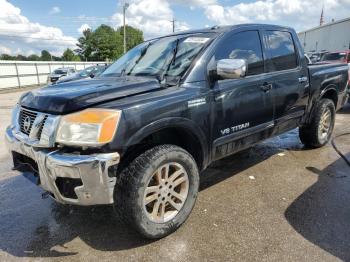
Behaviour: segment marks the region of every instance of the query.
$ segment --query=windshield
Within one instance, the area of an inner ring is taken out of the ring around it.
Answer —
[[[89,76],[93,74],[94,76],[98,76],[105,68],[105,66],[93,66],[86,68],[80,71],[79,74],[81,77],[85,77]]]
[[[161,78],[172,77],[176,78],[181,77],[191,64],[198,54],[213,36],[213,34],[204,33],[195,35],[170,36],[146,42],[132,49],[110,66],[101,76],[118,76],[123,75],[146,76],[153,76]]]
[[[342,52],[344,53],[328,53],[324,54],[321,60],[322,61],[335,61],[342,60],[342,61],[346,59],[346,53]]]
[[[55,74],[67,74],[67,70],[58,69],[54,70],[53,74],[54,73]]]
[[[89,67],[79,72],[79,75],[84,77],[85,76],[89,76],[95,69],[94,65],[93,67]]]

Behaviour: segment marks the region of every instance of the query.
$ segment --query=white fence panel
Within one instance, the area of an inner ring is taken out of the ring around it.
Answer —
[[[104,64],[104,62],[58,62],[50,61],[46,62],[38,61],[4,61],[0,60],[0,89],[7,89],[38,85],[42,85],[47,83],[48,75],[53,71],[58,68],[65,67],[72,67],[77,70],[81,70],[87,67],[92,66],[98,64]]]
[[[11,87],[15,87],[18,86],[18,81],[17,77],[5,77],[0,79],[0,90],[3,89]]]
[[[47,75],[39,75],[39,83],[40,85],[45,84],[48,82],[48,78]]]
[[[18,74],[21,75],[36,75],[36,70],[35,65],[27,64],[18,64],[17,66],[18,70]]]
[[[0,64],[0,74],[4,76],[10,76],[17,75],[16,68],[14,64]]]
[[[47,64],[37,64],[38,72],[38,74],[50,74],[50,66]]]
[[[38,85],[38,79],[36,75],[32,75],[34,76],[22,76],[18,77],[20,78],[20,84],[22,87],[25,86],[29,86]]]

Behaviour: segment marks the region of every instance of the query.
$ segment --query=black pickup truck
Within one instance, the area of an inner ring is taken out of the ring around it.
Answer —
[[[160,238],[172,233],[188,218],[197,197],[201,171],[214,161],[249,147],[261,141],[298,127],[301,141],[308,147],[321,147],[329,141],[333,130],[336,112],[347,100],[348,65],[324,65],[308,66],[303,50],[294,29],[270,25],[246,24],[184,32],[147,41],[129,51],[97,78],[54,85],[35,90],[24,94],[13,111],[12,123],[6,130],[7,144],[13,157],[14,167],[42,188],[59,203],[82,205],[113,204],[119,216],[142,235],[149,238]]]

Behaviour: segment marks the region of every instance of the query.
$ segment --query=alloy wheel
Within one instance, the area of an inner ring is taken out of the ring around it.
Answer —
[[[185,168],[179,163],[172,162],[163,165],[156,170],[151,177],[145,190],[143,200],[143,205],[147,216],[152,222],[159,223],[165,223],[173,219],[179,212],[182,208],[187,198],[189,187],[189,179]]]

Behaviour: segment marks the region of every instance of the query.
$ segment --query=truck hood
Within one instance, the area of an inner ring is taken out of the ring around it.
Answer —
[[[21,97],[19,104],[24,107],[37,111],[55,114],[64,114],[76,111],[105,102],[126,97],[148,92],[155,91],[161,89],[159,82],[155,79],[142,77],[102,77],[104,78],[99,78],[70,82],[57,84],[28,92]]]

